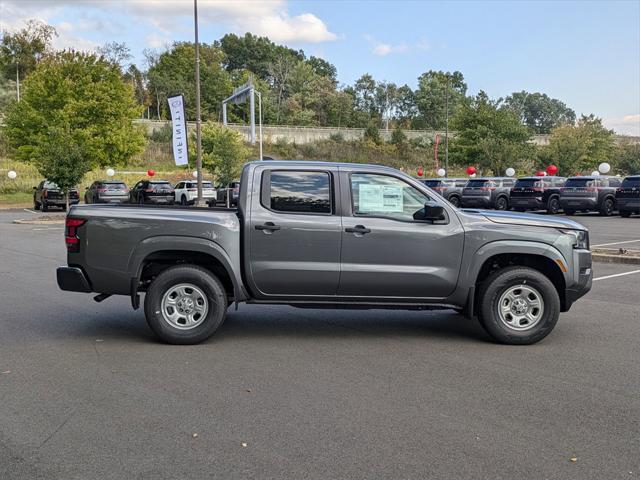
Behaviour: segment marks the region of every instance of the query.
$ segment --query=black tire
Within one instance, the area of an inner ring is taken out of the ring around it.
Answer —
[[[496,199],[495,205],[495,209],[498,210],[505,211],[509,209],[508,199],[505,197],[500,197]]]
[[[63,212],[66,212],[67,210],[67,206],[65,205],[64,204],[61,208]]]
[[[632,211],[626,210],[620,210],[619,212],[620,216],[624,218],[628,218],[632,215]]]
[[[520,212],[524,212],[527,210],[523,208],[514,208],[515,211]]]
[[[499,343],[515,345],[524,345],[536,343],[548,335],[556,325],[560,311],[560,299],[557,291],[550,279],[540,272],[528,267],[515,266],[505,268],[497,271],[492,274],[481,284],[478,295],[478,316],[481,324],[490,336]],[[530,327],[522,326],[527,329],[520,330],[511,327],[500,318],[499,307],[500,298],[507,290],[519,286],[531,287],[537,291],[542,298],[542,311],[540,319]]]
[[[575,214],[575,210],[566,209],[565,207],[564,212],[567,216],[573,216]]]
[[[559,199],[557,196],[553,196],[548,200],[547,207],[547,213],[553,215],[558,213],[560,209],[560,204]]]
[[[140,205],[144,205],[145,201],[144,203],[144,197],[143,195],[139,195],[138,198],[138,204]]]
[[[41,206],[41,204],[34,199],[34,210],[40,210]]]
[[[600,215],[603,216],[611,216],[613,213],[615,205],[614,201],[610,198],[606,198],[603,202],[601,207],[599,210]]]
[[[44,200],[41,204],[41,210],[43,213],[48,212],[49,207],[48,206]]]
[[[449,197],[449,201],[453,206],[457,208],[460,207],[460,197],[456,195],[453,195]]]
[[[180,202],[182,206],[187,206],[188,203],[185,195],[182,195],[181,200],[181,202]]]
[[[145,316],[150,329],[164,342],[172,344],[197,344],[209,338],[220,326],[224,320],[228,303],[226,292],[221,282],[210,271],[195,265],[178,265],[167,269],[160,273],[151,284],[146,294],[144,304]],[[187,330],[177,328],[165,319],[162,310],[162,298],[172,287],[183,283],[191,284],[203,291],[208,303],[208,308],[204,320],[197,325]]]

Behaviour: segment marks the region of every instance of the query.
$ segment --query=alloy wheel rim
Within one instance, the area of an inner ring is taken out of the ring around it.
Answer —
[[[529,285],[516,285],[508,288],[501,294],[498,304],[498,315],[502,323],[510,329],[518,331],[526,331],[536,326],[540,321],[544,313],[544,302],[542,296],[537,289]]]
[[[198,287],[192,284],[186,283],[181,283],[170,288],[163,296],[161,303],[161,311],[163,319],[170,325],[175,328],[182,330],[189,330],[198,326],[203,322],[207,315],[209,307],[209,303],[207,298],[203,291]]]

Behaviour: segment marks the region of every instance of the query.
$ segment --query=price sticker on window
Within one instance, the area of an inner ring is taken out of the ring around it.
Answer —
[[[359,184],[359,200],[358,211],[364,213],[386,213],[403,212],[403,188],[400,186],[385,185],[367,184]]]

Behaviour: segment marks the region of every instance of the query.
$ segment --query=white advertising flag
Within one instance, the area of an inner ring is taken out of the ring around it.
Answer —
[[[172,96],[167,98],[171,114],[173,129],[173,151],[175,163],[177,165],[188,165],[187,127],[184,104],[184,99],[182,95]]]

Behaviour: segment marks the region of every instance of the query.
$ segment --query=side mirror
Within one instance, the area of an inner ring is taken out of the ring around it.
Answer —
[[[432,201],[428,201],[423,208],[414,213],[413,217],[415,221],[416,220],[432,221],[445,220],[445,210],[442,206],[437,203]]]

